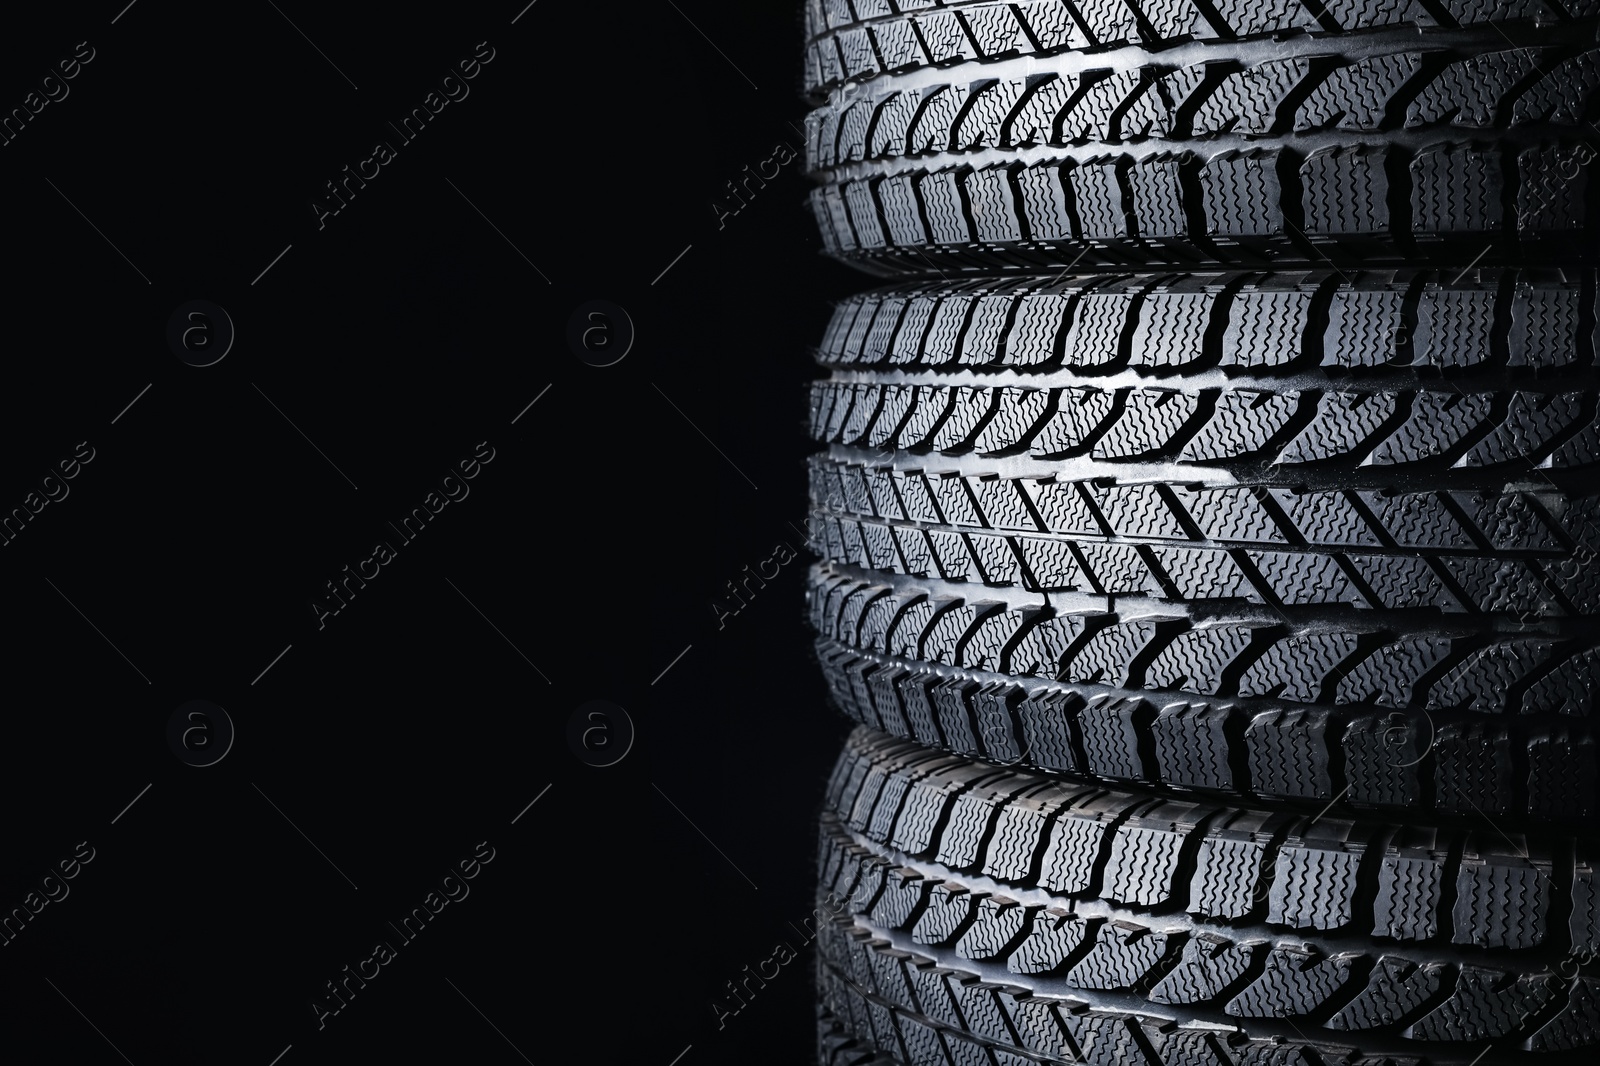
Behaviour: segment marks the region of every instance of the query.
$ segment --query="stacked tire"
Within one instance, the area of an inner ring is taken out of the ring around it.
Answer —
[[[827,376],[811,385],[811,625],[834,703],[857,723],[828,786],[819,833],[819,1057],[824,1063],[1160,1065],[1574,1062],[1600,1042],[1600,841],[1595,719],[1600,682],[1600,246],[1590,168],[1600,141],[1600,0],[971,0],[811,0],[806,13],[807,156],[825,249],[887,282],[839,304],[816,355]]]

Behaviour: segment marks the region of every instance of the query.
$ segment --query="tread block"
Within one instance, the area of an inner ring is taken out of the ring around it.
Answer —
[[[1325,836],[1312,839],[1290,838],[1278,851],[1269,899],[1267,922],[1291,928],[1329,930],[1344,928],[1353,920],[1353,901],[1356,897],[1356,881],[1364,848],[1360,844]],[[1351,823],[1330,820],[1319,823],[1323,830],[1349,829]]]
[[[1252,787],[1258,794],[1313,800],[1330,800],[1334,794],[1330,769],[1330,751],[1327,735],[1330,714],[1323,709],[1278,709],[1257,713],[1245,727],[1245,741]]]
[[[1305,234],[1311,238],[1334,239],[1354,237],[1386,236],[1394,229],[1390,214],[1389,149],[1382,146],[1329,146],[1310,153],[1300,165],[1298,172]]]
[[[1070,366],[1085,369],[1109,366],[1127,358],[1131,343],[1125,346],[1124,337],[1130,316],[1136,316],[1135,338],[1145,325],[1143,315],[1139,313],[1138,295],[1143,286],[1135,283],[1110,286],[1084,295],[1078,304],[1077,312],[1065,337],[1065,348]]]
[[[1296,111],[1294,125],[1297,131],[1326,128],[1331,125],[1346,131],[1376,132],[1384,128],[1394,100],[1400,91],[1423,68],[1420,52],[1380,54],[1363,58],[1334,70],[1311,91]]]
[[[1251,968],[1254,956],[1267,946],[1265,941],[1235,942],[1211,933],[1199,933],[1186,941],[1178,964],[1149,992],[1149,998],[1155,1002],[1174,1005],[1212,1003],[1218,1000],[1240,982]]]
[[[907,971],[917,957],[911,953],[896,949],[888,945],[873,945],[873,950],[868,952],[869,970],[871,977],[870,988],[877,994],[901,1003],[911,1003],[914,999],[914,993]]]
[[[1135,93],[1141,82],[1141,73],[1136,70],[1114,70],[1092,80],[1086,78],[1075,102],[1067,113],[1059,118],[1061,140],[1070,143],[1090,141],[1105,142],[1117,139],[1115,114],[1121,103]]]
[[[930,687],[935,716],[940,731],[950,746],[957,750],[976,750],[976,739],[969,702],[971,694],[979,687],[972,681],[953,676],[946,676]]]
[[[1029,455],[1039,458],[1053,458],[1077,451],[1094,441],[1106,426],[1115,420],[1115,411],[1119,406],[1119,396],[1094,387],[1074,387],[1060,389],[1055,412],[1029,445]]]
[[[1152,484],[1105,486],[1091,483],[1086,487],[1096,507],[1110,527],[1114,535],[1186,540],[1187,536],[1177,516],[1167,504],[1157,486]]]
[[[1519,235],[1526,239],[1581,230],[1588,220],[1586,205],[1589,198],[1590,165],[1595,155],[1594,149],[1584,141],[1574,145],[1559,145],[1526,149],[1517,156],[1518,180],[1517,185],[1516,222]]]
[[[1511,809],[1512,771],[1509,741],[1504,728],[1485,723],[1464,723],[1450,722],[1439,726],[1432,754],[1435,763],[1436,805],[1442,810],[1467,814],[1475,812],[1489,816],[1509,814]]]
[[[1098,817],[1090,812],[1073,810],[1067,813],[1052,824],[1043,858],[1040,882],[1042,886],[1061,893],[1072,894],[1084,892],[1094,879],[1097,856],[1108,829],[1103,812]]]
[[[1145,774],[1141,749],[1142,735],[1153,715],[1151,708],[1142,700],[1102,695],[1089,700],[1076,710],[1075,722],[1086,760],[1085,771],[1103,777],[1125,780],[1142,780]]]
[[[972,446],[980,455],[1002,454],[1020,446],[1019,442],[1030,440],[1052,412],[1053,394],[1048,390],[1016,388],[995,389],[996,402],[993,416],[972,442]]]
[[[1054,972],[1076,951],[1085,938],[1088,923],[1074,913],[1057,907],[1048,907],[1034,913],[1025,938],[1007,960],[1007,966],[1012,972],[1026,974],[1046,974]]]
[[[1315,293],[1308,288],[1274,291],[1252,286],[1236,296],[1230,306],[1218,365],[1224,367],[1266,368],[1291,365],[1308,349],[1305,340]]]
[[[1357,637],[1354,633],[1325,632],[1305,634],[1274,640],[1248,668],[1238,682],[1238,695],[1243,696],[1265,696],[1306,703],[1316,702],[1327,678],[1334,674],[1357,650]]]
[[[1553,729],[1530,738],[1528,745],[1528,796],[1527,813],[1538,820],[1555,819],[1580,822],[1593,816],[1595,808],[1594,798],[1600,787],[1600,778],[1597,774],[1594,738],[1587,732],[1580,734],[1564,729]]]
[[[1012,652],[1010,665],[1013,672],[1022,675],[1056,678],[1063,658],[1094,619],[1093,615],[1053,615],[1044,618],[1026,631]]]
[[[887,842],[912,856],[927,855],[934,846],[934,836],[954,798],[964,789],[985,776],[985,771],[973,766],[957,766],[938,772],[914,784],[907,796],[901,817],[895,822],[894,837]]]
[[[1556,666],[1535,681],[1522,696],[1521,713],[1526,714],[1549,710],[1576,717],[1586,717],[1593,704],[1593,694],[1600,691],[1600,652],[1590,649],[1563,658]]]
[[[1095,537],[1104,535],[1104,528],[1089,505],[1087,497],[1077,483],[1054,481],[1037,481],[1030,486],[1030,494],[1034,504],[1049,531],[1056,533]]]
[[[1029,912],[1014,900],[997,896],[983,896],[976,899],[976,911],[972,925],[962,934],[955,946],[956,954],[977,961],[995,960],[1006,956],[1008,947],[1021,936],[1029,920]]]
[[[1077,1057],[1077,1049],[1069,1040],[1058,1011],[1066,1007],[1066,1001],[1042,995],[1009,996],[1002,992],[999,999],[1008,1009],[1012,1024],[1019,1035],[1019,1044],[1038,1054],[1073,1062]]]
[[[1310,59],[1300,58],[1271,60],[1228,74],[1192,115],[1190,129],[1194,136],[1226,132],[1264,134],[1271,132],[1278,121],[1279,109],[1284,100],[1311,71]]]
[[[1408,839],[1403,833],[1387,846],[1379,867],[1377,889],[1374,904],[1374,935],[1417,941],[1432,939],[1439,930],[1438,908],[1442,898],[1447,847],[1440,847],[1436,830],[1417,828]]]
[[[1218,396],[1212,417],[1205,421],[1183,447],[1179,459],[1188,462],[1223,461],[1262,453],[1299,414],[1305,402],[1304,398],[1297,392],[1272,392],[1242,388],[1225,391]]]
[[[1014,319],[994,361],[1006,365],[1027,367],[1038,366],[1055,361],[1062,350],[1063,331],[1067,329],[1076,303],[1070,292],[1049,291],[1028,293],[1018,301]]]
[[[1361,956],[1355,953],[1343,953],[1325,957],[1313,948],[1278,945],[1268,953],[1264,972],[1225,1005],[1224,1010],[1232,1016],[1274,1018],[1310,1014],[1337,995],[1350,979],[1354,964]]]
[[[1266,0],[1260,3],[1249,0],[1219,0],[1214,5],[1214,9],[1225,25],[1231,28],[1233,36],[1240,37],[1293,28],[1313,30],[1318,26],[1308,10],[1294,0]]]
[[[984,873],[997,879],[1018,882],[1026,881],[1032,872],[1035,857],[1042,847],[1049,824],[1065,806],[1062,802],[1031,797],[1012,799],[998,811],[994,829],[982,868]]]
[[[1524,391],[1511,394],[1509,406],[1503,418],[1491,433],[1480,441],[1455,463],[1461,467],[1485,466],[1536,459],[1546,453],[1555,439],[1578,426],[1586,405],[1586,393],[1574,392],[1541,396]]]
[[[1448,637],[1419,637],[1393,641],[1381,646],[1355,664],[1338,682],[1335,698],[1336,703],[1372,702],[1380,706],[1405,707],[1413,702],[1417,682],[1431,669],[1450,655],[1452,644]]]
[[[1036,163],[1016,172],[1016,186],[1022,198],[1022,212],[1027,220],[1027,233],[1030,239],[1056,243],[1065,240],[1077,240],[1077,223],[1065,182],[1070,163]]]
[[[1085,240],[1126,240],[1134,235],[1134,216],[1131,195],[1128,188],[1129,161],[1123,156],[1101,156],[1070,164],[1056,164],[1068,185],[1078,226],[1077,236]]]
[[[1253,149],[1245,151],[1228,151],[1212,158],[1199,171],[1207,236],[1222,240],[1282,234],[1284,229],[1281,207],[1283,193],[1277,173],[1278,150]]]
[[[1374,516],[1386,534],[1400,546],[1437,550],[1443,548],[1469,548],[1474,545],[1472,539],[1438,494],[1413,492],[1381,492],[1359,491],[1354,494]]]
[[[1135,164],[1115,172],[1125,174],[1131,206],[1128,220],[1136,230],[1137,237],[1145,241],[1168,239],[1185,240],[1189,235],[1185,209],[1187,176],[1193,169],[1193,164],[1183,155],[1161,153],[1141,159]]]
[[[933,882],[926,893],[926,903],[910,930],[914,943],[930,945],[948,945],[964,932],[969,921],[974,917],[976,896],[964,886],[946,882]]]
[[[957,870],[971,869],[977,865],[997,812],[989,789],[962,794],[955,799],[935,857],[936,861]]]
[[[1022,726],[1025,749],[1034,765],[1044,770],[1083,773],[1089,772],[1078,752],[1078,746],[1074,738],[1074,718],[1083,701],[1077,694],[1063,689],[1047,688],[1029,693],[1017,706],[1016,711]]]
[[[1103,626],[1086,639],[1061,671],[1062,678],[1072,683],[1099,684],[1122,687],[1131,682],[1130,671],[1135,661],[1159,639],[1158,622],[1148,619],[1134,619]],[[1100,723],[1110,711],[1098,708],[1091,713],[1097,738],[1104,738],[1100,746],[1108,745],[1104,758],[1116,762],[1116,751],[1121,750],[1119,731],[1105,732]],[[1113,577],[1106,577],[1107,567],[1101,566],[1101,591],[1117,588],[1133,592],[1144,591],[1144,585],[1118,581],[1112,585]],[[1127,561],[1133,564],[1141,563],[1136,554]],[[1124,545],[1103,545],[1095,547],[1109,548],[1128,547]],[[1102,560],[1090,557],[1091,566]],[[1115,725],[1107,721],[1106,728]]]
[[[919,871],[905,867],[884,869],[882,890],[877,895],[868,913],[874,923],[889,929],[900,929],[910,926],[926,902],[931,884]]]
[[[1106,865],[1101,895],[1106,899],[1123,903],[1157,906],[1172,899],[1176,888],[1174,878],[1181,852],[1197,824],[1196,808],[1187,805],[1164,803],[1154,810],[1115,829]]]
[[[1362,465],[1393,465],[1419,461],[1447,455],[1455,451],[1476,433],[1489,426],[1495,403],[1495,395],[1487,393],[1464,393],[1453,391],[1422,391],[1415,394],[1409,406],[1408,418],[1401,426],[1381,440]]]
[[[1349,494],[1336,491],[1298,493],[1284,488],[1270,488],[1267,492],[1282,509],[1307,543],[1328,547],[1379,547],[1378,536],[1357,510]]]
[[[1566,1001],[1558,1012],[1529,1038],[1527,1045],[1533,1052],[1553,1052],[1592,1046],[1600,1032],[1596,1023],[1600,1016],[1600,981],[1587,977],[1579,977],[1572,981],[1567,993]]]
[[[1391,712],[1385,715],[1358,715],[1349,720],[1340,742],[1345,780],[1349,789],[1347,796],[1352,805],[1415,808],[1422,804],[1422,783],[1418,768],[1434,742],[1434,726],[1426,725],[1422,715]]]
[[[1458,368],[1482,365],[1492,358],[1491,339],[1494,327],[1496,296],[1494,292],[1471,285],[1447,287],[1431,281],[1423,287],[1417,301],[1415,342],[1412,347],[1414,360],[1420,365],[1444,368]]]
[[[1014,1043],[1017,1038],[1011,1030],[1008,1017],[996,995],[1004,987],[971,976],[949,979],[949,986],[955,998],[966,1031],[1008,1044]],[[1025,991],[1019,988],[1011,988],[1011,993]]]
[[[1150,724],[1155,759],[1160,781],[1181,787],[1224,790],[1232,788],[1234,783],[1229,756],[1230,746],[1227,734],[1233,714],[1229,708],[1203,702],[1176,701],[1162,706]]]
[[[1546,662],[1555,648],[1549,640],[1520,639],[1494,642],[1472,653],[1429,688],[1426,705],[1430,709],[1449,708],[1494,714],[1510,709],[1507,705],[1516,686],[1531,672]]]
[[[1149,1060],[1144,1050],[1146,1036],[1136,1019],[1125,1014],[1114,1014],[1091,1011],[1082,1015],[1065,1015],[1064,1019],[1074,1039],[1082,1050],[1081,1062],[1088,1066],[1115,1066]]]
[[[1217,693],[1223,690],[1223,675],[1244,655],[1254,640],[1259,627],[1241,623],[1217,623],[1200,625],[1177,634],[1157,654],[1145,669],[1145,686],[1152,689],[1178,689],[1203,693]]]
[[[1366,600],[1332,556],[1280,551],[1247,551],[1245,555],[1259,574],[1273,597],[1280,603],[1286,605],[1331,604],[1348,604],[1358,607],[1368,606]]]
[[[955,1029],[960,1029],[963,1024],[955,1003],[951,983],[964,975],[950,968],[939,965],[931,960],[914,962],[910,968],[915,995],[916,1008],[924,1015]]]
[[[1385,955],[1377,961],[1363,990],[1325,1023],[1328,1028],[1345,1031],[1384,1028],[1402,1022],[1436,997],[1444,982],[1447,967],[1438,963],[1418,964],[1399,956]]]
[[[1240,828],[1211,830],[1201,839],[1196,855],[1195,873],[1191,879],[1189,913],[1224,918],[1239,918],[1254,912],[1263,897],[1260,888],[1267,864],[1270,833],[1263,835],[1247,825]]]
[[[983,757],[1002,763],[1012,763],[1021,759],[1023,755],[1012,720],[1012,705],[1021,698],[1021,690],[1014,685],[1004,682],[994,682],[980,687],[972,699],[978,734],[982,742],[981,752]],[[997,619],[1002,616],[990,616]]]
[[[1086,989],[1113,990],[1133,988],[1142,982],[1169,951],[1169,935],[1124,921],[1107,921],[1100,924],[1092,949],[1065,977],[1067,984]],[[1172,941],[1182,940],[1180,936],[1173,936]]]
[[[1450,64],[1427,83],[1408,105],[1404,122],[1406,129],[1450,120],[1455,125],[1481,128],[1494,124],[1513,87],[1527,80],[1540,66],[1537,50],[1532,48],[1517,48],[1496,52],[1481,53]]]
[[[1453,942],[1492,948],[1527,949],[1544,942],[1549,914],[1551,881],[1549,861],[1531,861],[1514,855],[1492,854],[1462,856],[1456,879],[1456,900],[1453,913],[1454,931]]]
[[[1534,286],[1522,281],[1517,287],[1511,304],[1511,326],[1508,338],[1508,366],[1541,368],[1572,364],[1580,361],[1580,340],[1578,334],[1581,294],[1572,286]]]
[[[1373,435],[1397,413],[1399,401],[1393,393],[1344,393],[1321,394],[1312,400],[1314,414],[1311,421],[1282,451],[1276,461],[1281,464],[1309,462],[1360,455],[1371,447]]]
[[[1091,454],[1101,459],[1128,459],[1167,452],[1187,435],[1184,431],[1200,410],[1201,396],[1165,389],[1136,389],[1126,393],[1121,414],[1093,445]]]
[[[1442,611],[1457,612],[1463,610],[1462,604],[1446,589],[1439,576],[1422,555],[1381,555],[1349,554],[1344,559],[1370,591],[1372,606],[1383,608],[1433,607]]]
[[[1417,152],[1410,165],[1413,229],[1419,237],[1446,235],[1461,231],[1490,234],[1503,228],[1503,180],[1498,149],[1456,145],[1445,143],[1427,146]]]
[[[1252,603],[1261,603],[1261,594],[1231,553],[1208,547],[1168,547],[1161,544],[1148,549],[1165,573],[1172,592],[1181,600],[1245,600]]]
[[[1446,1001],[1411,1025],[1405,1034],[1415,1039],[1465,1041],[1491,1040],[1519,1031],[1530,1017],[1553,995],[1553,988],[1539,975],[1530,974],[1519,976],[1492,969],[1462,964],[1457,981]]]

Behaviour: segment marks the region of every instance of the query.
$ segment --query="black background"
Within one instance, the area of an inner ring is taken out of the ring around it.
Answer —
[[[812,908],[815,809],[844,725],[826,705],[803,617],[804,385],[833,300],[870,282],[820,257],[798,158],[718,224],[726,183],[801,141],[799,5],[674,1],[402,7],[116,1],[52,9],[0,36],[0,111],[10,111],[85,40],[95,56],[0,152],[8,348],[0,400],[0,514],[17,507],[84,440],[95,458],[0,551],[7,671],[0,907],[7,913],[84,840],[96,857],[0,951],[8,1044],[76,1063],[333,1063],[400,1053],[417,1061],[703,1063],[810,1061],[816,1034],[808,950],[719,1026],[712,1000],[796,933]],[[356,964],[482,840],[496,856],[420,936],[320,1029],[309,1002]],[[321,628],[311,605],[345,566],[354,567],[483,440],[495,451],[479,477]],[[167,716],[191,698],[224,706],[238,735],[220,764],[186,767],[167,746]],[[192,368],[166,346],[167,317],[194,298],[225,307],[238,334],[223,362]],[[567,718],[592,698],[625,707],[638,735],[621,764],[594,769],[569,750]],[[568,317],[592,298],[625,307],[638,334],[622,363],[589,367],[566,344]],[[409,145],[389,130],[484,40],[495,56]],[[713,599],[782,542],[802,552],[719,629]],[[382,139],[398,154],[320,228],[310,204]]]

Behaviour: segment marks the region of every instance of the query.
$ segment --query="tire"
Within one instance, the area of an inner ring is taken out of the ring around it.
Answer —
[[[1595,200],[1590,174],[1600,139],[1591,121],[1600,111],[1600,8],[1586,0],[1567,9],[1522,2],[1500,17],[1477,4],[1381,5],[1222,2],[1214,5],[1085,3],[1070,7],[1052,1],[1025,5],[971,4],[917,13],[890,14],[887,3],[861,3],[865,23],[842,23],[813,39],[811,83],[829,87],[806,122],[807,166],[819,184],[811,199],[827,252],[874,274],[962,274],[1218,264],[1254,267],[1403,264],[1420,258],[1437,265],[1596,261]],[[823,66],[827,45],[839,49],[840,65]]]
[[[1310,369],[1392,375],[1401,380],[1492,374],[1570,373],[1586,384],[1600,349],[1600,294],[1593,271],[1545,269],[1494,271],[1374,270],[1267,273],[1132,274],[905,284],[851,296],[838,306],[815,357],[824,367],[840,369],[967,370],[1042,375],[1062,368],[1090,375],[1132,370],[1156,377],[1212,368],[1246,378]]]
[[[810,586],[821,636],[815,648],[835,704],[850,718],[931,747],[1026,766],[1080,780],[1132,783],[1156,790],[1270,798],[1301,809],[1429,811],[1442,820],[1495,818],[1499,824],[1582,823],[1597,811],[1594,729],[1584,717],[1600,661],[1593,646],[1458,633],[1286,625],[1269,618],[1219,620],[1112,612],[1049,614],[942,596],[938,586],[877,584],[831,568],[817,567]]]
[[[804,91],[814,99],[845,82],[964,60],[991,61],[1012,57],[1100,51],[1133,43],[1156,49],[1191,40],[1245,41],[1284,35],[1368,31],[1387,28],[1474,27],[1493,22],[1509,28],[1528,21],[1567,22],[1595,14],[1594,4],[1528,1],[1502,4],[1457,0],[1425,5],[1407,0],[1336,0],[1332,3],[1228,0],[1203,4],[1169,0],[1124,3],[1095,0],[1067,3],[1042,0],[1018,4],[988,0],[808,0],[805,6]]]
[[[962,584],[1018,587],[1030,591],[1092,595],[1102,610],[1115,607],[1098,597],[1150,597],[1160,604],[1351,608],[1354,612],[1421,609],[1451,615],[1581,618],[1600,609],[1600,591],[1582,577],[1595,541],[1600,499],[1543,489],[1500,493],[1286,488],[1249,485],[1117,483],[1111,479],[1042,479],[949,471],[934,473],[818,457],[811,462],[813,550],[828,564]]]
[[[1504,473],[1536,466],[1541,481],[1594,463],[1600,451],[1594,376],[1596,291],[1592,274],[1484,271],[1451,279],[1436,273],[1336,275],[1143,275],[883,290],[843,304],[818,356],[836,372],[812,388],[811,433],[820,442],[925,453],[1221,464],[1269,480],[1289,466],[1295,478],[1323,476],[1340,467],[1419,465],[1441,487],[1470,482],[1456,470]]]
[[[901,286],[842,303],[818,354],[832,375],[812,387],[811,430],[828,449],[811,460],[811,609],[819,659],[835,702],[851,719],[934,748],[1089,780],[1348,811],[1426,812],[1444,822],[1482,817],[1575,826],[1600,811],[1593,694],[1600,689],[1599,501],[1591,480],[1600,445],[1593,388],[1595,284],[1590,272],[1482,271],[1455,280],[1436,273],[1142,275]]]
[[[1447,383],[1405,388],[1369,384],[1320,382],[1314,387],[1245,388],[1218,380],[1184,383],[1184,387],[1155,387],[1124,380],[1082,382],[1055,388],[970,384],[960,379],[863,376],[820,383],[812,393],[813,437],[823,443],[858,444],[876,427],[885,445],[955,457],[964,453],[1049,459],[1082,457],[1107,464],[1164,461],[1221,467],[1240,476],[1277,470],[1299,477],[1301,466],[1314,466],[1322,473],[1373,465],[1445,473],[1462,468],[1515,476],[1545,468],[1586,472],[1600,459],[1600,394],[1593,388],[1470,388]]]
[[[829,784],[819,835],[818,1057],[828,1064],[1364,1065],[1572,1062],[1600,1037],[1600,896],[1588,823],[1600,810],[1595,693],[1600,692],[1600,283],[1592,165],[1600,147],[1600,2],[1588,0],[1029,0],[808,0],[806,158],[825,252],[894,285],[842,301],[815,355],[827,375],[810,387],[809,614],[832,703],[857,724]]]
[[[1589,961],[1596,948],[1596,886],[1587,843],[1558,838],[1502,836],[1491,827],[1451,830],[1178,801],[1054,780],[936,753],[860,728],[849,739],[830,782],[821,823],[817,916],[823,1062],[999,1063],[1080,1062],[1111,1066],[1199,1063],[1495,1063],[1573,1060],[1598,1038],[1600,984]]]

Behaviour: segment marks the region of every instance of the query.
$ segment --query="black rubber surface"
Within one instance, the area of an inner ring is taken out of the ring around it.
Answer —
[[[1472,27],[1491,24],[1514,30],[1524,22],[1571,22],[1596,14],[1593,3],[1528,0],[1506,3],[1460,0],[1426,3],[1415,0],[1268,0],[1256,4],[1245,0],[1199,3],[1189,0],[1032,0],[1016,4],[983,0],[808,0],[805,6],[805,91],[833,88],[842,82],[962,60],[994,60],[1018,56],[1101,51],[1130,43],[1159,47],[1186,41],[1231,41],[1388,28]]]
[[[1501,17],[1380,5],[1317,17],[1298,4],[1244,5],[1213,20],[1170,3],[1152,19],[1127,8],[1120,26],[1074,36],[1067,28],[1084,17],[1053,0],[1029,5],[970,5],[918,15],[882,18],[824,35],[810,53],[850,40],[850,65],[811,71],[812,80],[833,84],[805,125],[807,166],[819,184],[811,199],[829,252],[874,273],[957,276],[965,273],[1212,263],[1257,266],[1394,263],[1593,262],[1596,257],[1593,182],[1600,65],[1595,10],[1508,9]],[[887,48],[863,48],[863,37],[896,38]]]
[[[1242,377],[1269,377],[1296,370],[1392,372],[1395,380],[1468,377],[1504,370],[1544,378],[1563,369],[1587,383],[1596,357],[1597,294],[1592,270],[1335,270],[1324,267],[1307,271],[1082,275],[906,284],[859,294],[841,302],[817,351],[818,362],[838,369],[1014,370],[1020,375],[1044,375],[1061,368],[1092,375],[1132,369],[1157,378],[1214,368]]]
[[[1600,653],[1593,643],[1427,627],[1415,630],[1237,615],[1211,619],[1177,612],[1047,611],[946,595],[938,585],[877,582],[835,567],[813,571],[813,605],[822,634],[816,649],[836,703],[850,718],[936,748],[1047,770],[1073,779],[1122,781],[1170,790],[1270,797],[1313,807],[1427,810],[1457,819],[1495,818],[1498,824],[1582,822],[1597,811],[1597,776],[1591,711]]]
[[[811,461],[812,614],[822,663],[839,706],[853,719],[946,750],[1095,779],[1358,808],[1407,808],[1452,818],[1583,821],[1598,809],[1591,675],[1600,653],[1597,508],[1590,468],[1600,453],[1593,388],[1594,277],[1588,272],[1478,270],[1454,280],[1436,272],[1143,275],[909,286],[869,293],[841,304],[819,352],[833,374],[813,387],[810,429],[829,449]]]
[[[1558,1053],[1593,1043],[1600,1011],[1587,957],[1594,951],[1595,883],[1586,844],[1477,831],[1454,831],[1167,800],[1138,793],[1063,784],[996,766],[942,755],[860,729],[850,739],[831,780],[821,826],[819,908],[819,966],[823,1062],[867,1062],[876,1050],[915,1063],[1087,1062],[1100,1064],[1259,1063],[1498,1063],[1576,1058]]]

